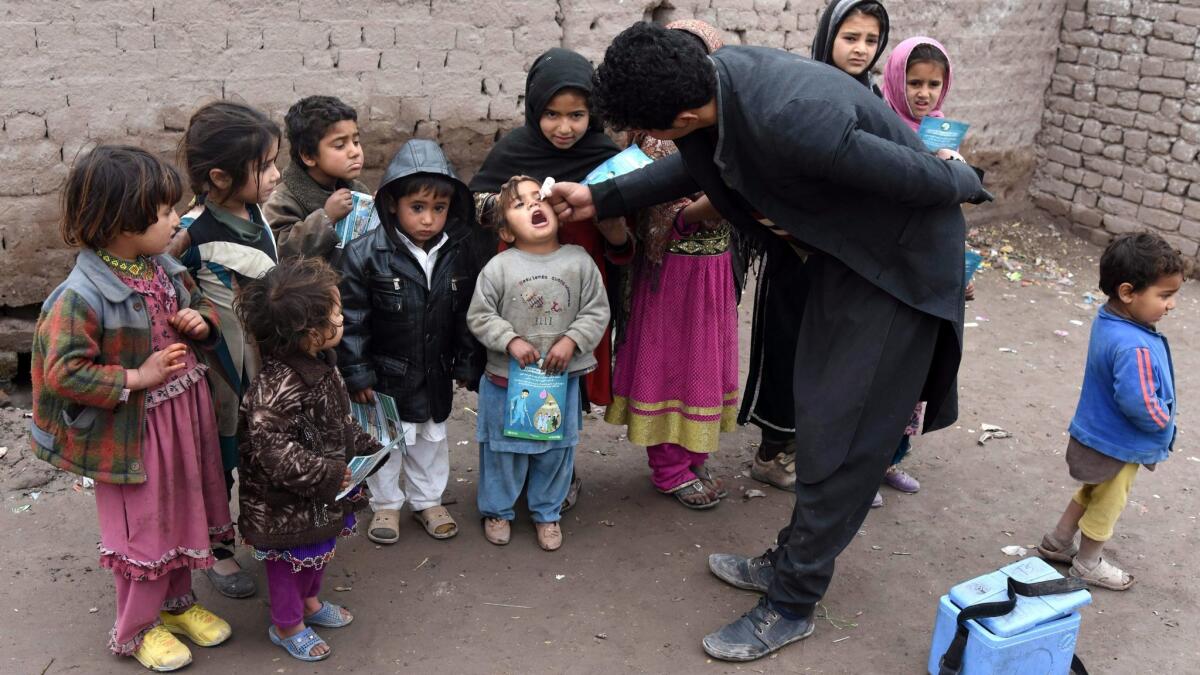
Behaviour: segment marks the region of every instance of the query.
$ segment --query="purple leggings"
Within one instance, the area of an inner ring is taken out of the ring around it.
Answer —
[[[694,453],[680,445],[669,443],[647,446],[648,463],[652,470],[652,482],[657,489],[665,492],[697,478],[691,469],[703,466],[708,456],[707,453]]]
[[[266,560],[265,565],[270,601],[270,610],[272,623],[281,628],[287,629],[302,623],[305,615],[304,599],[317,596],[320,590],[324,569],[305,568],[298,572],[293,571],[292,563],[284,560]]]

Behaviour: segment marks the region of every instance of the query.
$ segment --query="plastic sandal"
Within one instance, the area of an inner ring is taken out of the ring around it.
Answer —
[[[313,647],[320,645],[329,645],[315,633],[311,627],[307,627],[302,631],[288,638],[280,638],[273,625],[268,628],[269,637],[273,644],[283,647],[292,657],[305,662],[312,662],[324,660],[330,656],[331,650],[316,656],[310,654]]]
[[[716,494],[707,490],[698,478],[684,483],[670,490],[661,491],[665,494],[672,496],[681,504],[687,508],[694,510],[706,510],[714,508],[719,505],[720,501]],[[710,501],[699,503],[692,503],[683,498],[697,494],[706,496]]]
[[[304,618],[305,623],[321,627],[334,628],[344,627],[353,621],[353,614],[346,618],[347,614],[343,614],[344,608],[328,601],[323,601],[319,610]]]
[[[379,509],[373,516],[367,531],[368,539],[379,544],[389,545],[396,543],[399,539],[399,511],[394,509]]]
[[[1046,534],[1039,545],[1037,545],[1036,550],[1042,558],[1049,561],[1067,564],[1072,564],[1078,552],[1078,548],[1073,541],[1067,546],[1062,546],[1056,541],[1052,539],[1050,534]]]
[[[1069,571],[1070,576],[1081,578],[1090,585],[1114,591],[1123,591],[1128,589],[1135,583],[1135,578],[1101,558],[1094,568],[1088,569],[1081,567],[1078,561],[1074,562]]]
[[[715,493],[718,498],[722,499],[728,497],[728,492],[725,487],[723,481],[714,477],[708,467],[703,465],[699,467],[691,467],[692,472],[701,482],[708,491]]]
[[[444,506],[438,505],[419,511],[414,511],[412,515],[417,521],[421,523],[427,533],[434,539],[442,540],[454,537],[458,532],[458,527],[456,522],[449,512]],[[437,530],[447,525],[451,526],[441,533]]]

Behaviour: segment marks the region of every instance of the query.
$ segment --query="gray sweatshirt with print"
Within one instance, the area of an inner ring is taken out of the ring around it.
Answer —
[[[584,248],[574,245],[565,245],[551,254],[535,255],[512,248],[497,255],[484,267],[477,281],[467,316],[468,328],[488,351],[487,372],[502,377],[508,376],[510,358],[506,348],[514,338],[521,337],[530,342],[544,358],[559,336],[569,336],[578,347],[566,370],[573,376],[592,371],[597,364],[592,352],[601,340],[610,319],[610,308],[599,270]]]

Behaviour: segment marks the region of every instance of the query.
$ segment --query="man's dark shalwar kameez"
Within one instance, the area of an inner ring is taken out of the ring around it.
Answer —
[[[774,49],[729,46],[711,55],[718,78],[718,124],[676,140],[680,153],[591,189],[601,219],[702,190],[725,217],[743,229],[761,228],[764,219],[787,231],[805,248],[816,252],[806,264],[811,284],[800,329],[794,375],[797,439],[797,499],[791,521],[780,533],[772,561],[776,575],[767,595],[773,606],[807,617],[827,589],[837,556],[857,532],[916,402],[928,401],[926,432],[947,426],[958,416],[955,383],[962,345],[964,221],[959,204],[982,199],[985,194],[976,173],[965,163],[941,160],[928,153],[916,135],[871,92],[835,68]]]

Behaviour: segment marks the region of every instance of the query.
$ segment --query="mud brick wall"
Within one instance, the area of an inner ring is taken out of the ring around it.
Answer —
[[[466,177],[472,173],[500,133],[521,123],[525,70],[547,47],[563,45],[598,61],[612,36],[636,20],[701,17],[723,29],[729,44],[761,44],[807,53],[823,2],[819,0],[497,0],[228,0],[224,1],[76,0],[52,3],[33,0],[5,0],[0,5],[0,267],[0,349],[19,349],[28,339],[13,329],[65,274],[75,253],[63,248],[55,226],[57,189],[78,151],[97,141],[134,143],[171,158],[190,112],[204,102],[225,97],[266,109],[277,121],[296,98],[317,93],[338,95],[358,108],[367,154],[368,184],[403,140],[415,136],[437,138]],[[890,0],[894,40],[920,33],[937,36],[952,50],[957,78],[946,112],[974,124],[969,144],[976,160],[992,168],[991,184],[1001,192],[1022,193],[1029,176],[1065,0]]]
[[[1071,221],[1077,231],[1101,243],[1113,235],[1151,228],[1159,231],[1186,255],[1195,257],[1200,246],[1200,164],[1196,163],[1200,142],[1200,64],[1194,60],[1200,39],[1200,0],[1069,0],[1064,14],[1057,63],[1046,98],[1047,107],[1040,142],[1042,159],[1031,191],[1038,205]]]

